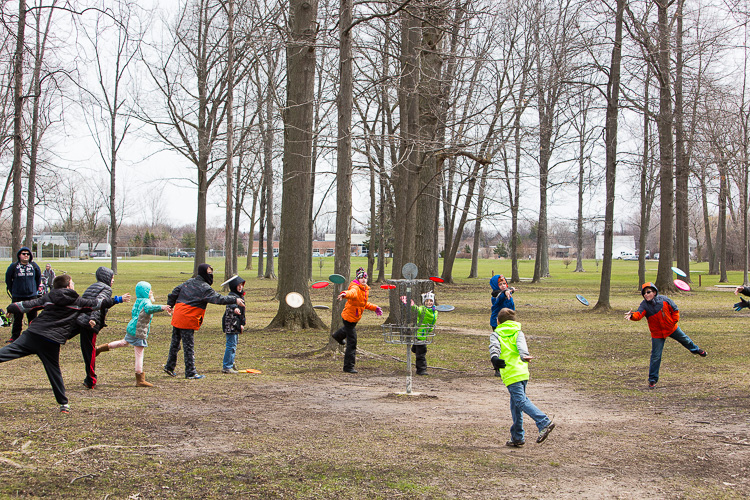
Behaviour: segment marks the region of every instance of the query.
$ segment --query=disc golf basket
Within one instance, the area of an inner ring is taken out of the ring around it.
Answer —
[[[412,394],[412,370],[411,349],[413,345],[427,345],[432,343],[435,335],[434,328],[428,331],[418,332],[422,326],[418,312],[412,308],[412,299],[416,305],[420,304],[422,293],[432,291],[434,287],[434,282],[428,279],[416,279],[417,271],[416,265],[407,262],[402,269],[403,279],[386,280],[390,284],[396,286],[390,290],[392,304],[396,303],[396,307],[391,309],[391,316],[392,322],[382,325],[384,340],[387,344],[398,344],[406,346],[407,373],[406,386],[406,395]]]

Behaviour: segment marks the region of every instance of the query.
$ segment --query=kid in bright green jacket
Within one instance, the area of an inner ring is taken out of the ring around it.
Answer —
[[[432,291],[422,294],[423,306],[417,306],[412,302],[411,309],[416,313],[417,323],[417,330],[416,335],[417,341],[426,341],[429,337],[433,330],[437,319],[438,313],[435,306],[435,295]],[[416,375],[427,375],[427,365],[426,356],[427,348],[426,344],[413,344],[411,350],[416,356]],[[406,297],[402,297],[402,302],[406,303]]]
[[[131,312],[131,319],[126,328],[126,335],[124,339],[101,345],[96,347],[96,355],[130,344],[134,347],[135,359],[135,375],[137,387],[152,387],[153,385],[145,380],[145,375],[143,368],[144,349],[147,345],[147,339],[153,314],[164,311],[171,315],[172,311],[171,307],[167,305],[153,305],[154,297],[150,283],[143,281],[136,283],[136,299]]]
[[[521,330],[521,324],[515,321],[517,311],[507,308],[502,308],[497,315],[497,327],[490,336],[490,343],[489,350],[493,367],[498,370],[509,392],[511,413],[513,423],[510,430],[511,440],[506,443],[507,446],[520,447],[525,444],[525,433],[523,427],[523,413],[527,414],[535,421],[539,431],[537,443],[543,442],[555,427],[551,419],[534,405],[526,395],[526,388],[529,378],[529,372],[528,363],[532,358],[529,353],[524,334]]]

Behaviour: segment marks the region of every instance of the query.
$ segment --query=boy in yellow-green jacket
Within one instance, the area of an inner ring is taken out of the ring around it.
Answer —
[[[525,444],[525,435],[523,427],[523,412],[528,415],[536,422],[539,432],[536,442],[543,443],[555,427],[551,419],[534,405],[526,395],[526,386],[529,379],[529,372],[528,363],[532,358],[529,353],[524,334],[521,330],[521,324],[515,321],[516,313],[513,309],[502,308],[497,315],[497,327],[490,336],[490,344],[489,348],[493,369],[498,370],[509,392],[511,413],[513,423],[510,430],[511,440],[506,443],[507,446],[520,447]]]

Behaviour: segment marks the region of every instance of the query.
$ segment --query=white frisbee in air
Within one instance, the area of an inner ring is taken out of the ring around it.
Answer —
[[[291,292],[286,295],[285,300],[288,305],[293,308],[298,308],[302,306],[304,302],[304,298],[300,293],[296,292]]]

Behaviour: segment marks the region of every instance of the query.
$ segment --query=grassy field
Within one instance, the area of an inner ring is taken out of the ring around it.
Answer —
[[[145,360],[146,379],[158,384],[153,390],[134,388],[132,348],[126,347],[98,357],[99,386],[93,392],[82,389],[83,369],[77,338],[62,348],[61,362],[72,409],[71,415],[60,415],[39,360],[30,357],[0,365],[0,413],[5,424],[0,432],[0,497],[132,498],[748,498],[750,490],[747,429],[750,422],[750,311],[735,313],[730,306],[737,301],[731,290],[717,288],[718,276],[704,276],[694,291],[672,295],[681,310],[681,328],[710,354],[702,361],[672,342],[665,350],[658,391],[645,391],[650,343],[646,322],[625,322],[623,314],[640,303],[636,262],[614,262],[611,313],[597,313],[576,301],[578,292],[596,304],[600,277],[595,261],[586,261],[583,274],[552,260],[550,277],[535,285],[523,280],[513,298],[533,356],[532,399],[552,408],[561,429],[544,445],[511,452],[503,446],[508,433],[507,393],[493,376],[488,359],[489,279],[493,272],[510,275],[510,261],[480,261],[478,279],[467,279],[470,261],[458,260],[454,270],[456,284],[436,285],[438,303],[456,305],[454,313],[440,313],[438,336],[428,352],[430,375],[413,380],[422,396],[405,400],[395,395],[405,386],[404,346],[384,345],[378,319],[368,312],[359,325],[358,376],[341,374],[341,353],[325,352],[328,331],[266,331],[276,312],[275,280],[258,279],[254,269],[239,272],[247,281],[247,331],[239,339],[237,362],[240,368],[260,368],[262,375],[227,376],[220,373],[224,341],[219,325],[224,306],[209,306],[203,328],[196,334],[196,366],[208,377],[200,382],[168,377],[161,372],[170,341],[169,317],[155,316]],[[192,261],[183,259],[162,262],[120,261],[114,287],[115,294],[132,293],[138,280],[150,280],[159,304],[174,286],[190,277]],[[95,268],[107,261],[52,262],[54,269],[71,274],[80,293],[93,280]],[[111,311],[99,342],[121,339],[130,313],[128,305],[118,305]],[[331,304],[331,289],[310,290],[314,304]],[[322,270],[315,261],[314,279],[333,273],[333,258],[325,258]],[[369,300],[387,306],[386,291],[374,286]],[[520,261],[520,276],[532,277],[533,261]],[[655,281],[657,262],[647,262],[647,279]],[[742,284],[742,272],[730,272],[729,284]],[[218,278],[223,276],[223,260],[211,261]],[[352,269],[366,265],[365,259],[352,258]],[[707,271],[707,264],[692,264],[692,271]]]

